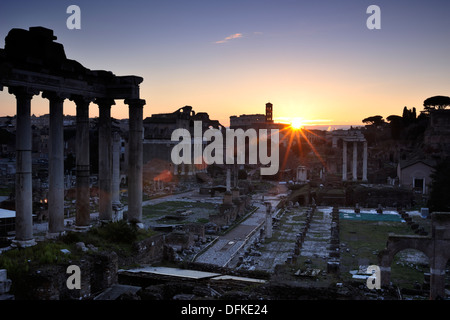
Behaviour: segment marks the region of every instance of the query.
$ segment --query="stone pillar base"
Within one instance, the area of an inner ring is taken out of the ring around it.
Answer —
[[[112,208],[113,212],[112,215],[112,221],[115,222],[122,220],[123,220],[123,205],[119,203],[113,203]]]
[[[35,240],[36,239],[24,240],[18,240],[14,239],[13,241],[12,239],[11,247],[16,248],[24,248],[33,246],[37,244]]]
[[[77,232],[87,232],[90,228],[90,226],[75,226],[75,227],[74,231]]]
[[[230,205],[232,205],[232,193],[228,191],[226,191],[223,200],[223,204]]]
[[[138,229],[145,229],[145,225],[144,224],[140,222],[136,223],[134,222],[130,222],[129,224],[137,228]]]
[[[57,232],[51,233],[53,232],[47,232],[46,236],[44,237],[47,239],[57,239],[57,238],[66,234],[66,231],[61,231],[63,232]]]
[[[340,272],[340,262],[338,261],[328,261],[327,264],[327,273],[334,274],[339,274]]]

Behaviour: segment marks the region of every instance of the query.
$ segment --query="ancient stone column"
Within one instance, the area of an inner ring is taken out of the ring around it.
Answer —
[[[337,142],[338,138],[336,137],[332,137],[332,148],[336,148],[337,146]]]
[[[441,299],[445,297],[445,278],[446,273],[445,266],[443,266],[440,268],[436,268],[436,266],[432,266],[434,267],[430,267],[430,299],[433,300],[439,298]]]
[[[111,133],[111,106],[115,104],[114,100],[106,98],[104,99],[96,99],[95,103],[99,106],[99,126],[98,130],[99,140],[99,212],[99,219],[103,221],[112,221],[112,182],[111,178],[112,174]]]
[[[266,208],[265,224],[266,238],[271,238],[272,236],[272,207],[270,202],[267,202],[266,204],[265,202]]]
[[[240,191],[238,187],[234,187],[231,192],[232,194],[232,199],[233,201],[241,199],[240,198]]]
[[[367,141],[364,141],[363,150],[363,175],[362,179],[363,181],[367,181],[367,168],[368,154],[368,150]]]
[[[31,117],[30,119],[31,105],[31,100],[33,95],[38,94],[38,92],[25,87],[9,87],[9,93],[14,94],[17,102],[16,121],[16,159],[15,192],[16,225],[15,230],[16,234],[12,244],[13,246],[24,247],[35,245],[35,241],[33,237],[32,212],[32,160],[31,156],[32,148]]]
[[[117,131],[113,133],[112,152],[112,201],[113,205],[116,204],[120,204],[120,135]]]
[[[354,141],[353,144],[353,156],[352,167],[353,165],[352,177],[353,181],[357,181],[357,141]]]
[[[128,184],[128,221],[142,228],[142,189],[143,167],[143,107],[145,104],[145,100],[137,99],[128,99],[124,102],[129,105],[129,151]]]
[[[47,236],[51,238],[60,235],[64,232],[64,144],[63,107],[64,97],[54,92],[44,92],[41,97],[49,99],[50,103],[50,111],[49,138],[50,142],[49,147],[49,182],[48,203],[48,217],[49,221],[48,228],[48,232]]]
[[[89,228],[90,220],[90,179],[89,144],[89,105],[92,99],[77,96],[71,99],[76,103],[76,216],[75,225],[78,230],[85,230]]]
[[[347,181],[347,143],[344,139],[343,141],[343,162],[342,175],[342,179],[343,181]]]
[[[120,201],[120,136],[119,132],[114,132],[112,139],[112,199],[113,221],[118,221],[123,219],[123,207]]]
[[[227,168],[226,175],[226,192],[231,192],[231,170],[228,166]]]
[[[381,285],[382,287],[386,287],[389,286],[390,282],[391,269],[390,265],[384,266],[386,265],[380,265],[380,275]]]

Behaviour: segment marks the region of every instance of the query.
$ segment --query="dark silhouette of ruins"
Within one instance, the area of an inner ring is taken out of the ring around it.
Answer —
[[[194,121],[202,121],[202,132],[210,127],[225,128],[205,112],[194,113],[192,106],[185,106],[171,113],[157,114],[143,121],[143,108],[145,101],[140,98],[139,86],[144,78],[137,76],[117,76],[110,71],[88,69],[78,62],[67,58],[62,44],[55,42],[53,31],[42,27],[32,27],[28,30],[12,29],[5,39],[5,48],[0,50],[0,91],[8,86],[8,92],[17,98],[17,112],[15,156],[16,160],[15,207],[16,214],[14,246],[21,247],[34,245],[32,222],[32,168],[31,101],[34,95],[40,94],[50,102],[49,161],[48,237],[60,236],[64,231],[64,162],[63,105],[66,98],[76,103],[76,230],[86,230],[90,223],[90,173],[89,106],[93,101],[99,108],[98,138],[99,142],[99,216],[102,221],[113,221],[113,195],[118,187],[114,174],[113,137],[110,111],[116,100],[124,99],[129,106],[128,161],[127,179],[128,183],[128,222],[138,225],[142,224],[142,180],[164,181],[161,173],[167,171],[171,177],[182,178],[184,182],[201,174],[206,175],[206,166],[171,165],[170,152],[175,142],[170,141],[174,129],[186,128],[192,133]],[[319,169],[310,173],[319,189],[332,182],[341,188],[341,193],[315,193],[310,184],[292,190],[289,200],[305,206],[320,204],[354,204],[359,208],[360,204],[387,206],[397,200],[399,207],[410,202],[411,189],[405,196],[385,191],[377,193],[375,188],[370,189],[363,184],[375,182],[373,164],[386,155],[384,150],[377,159],[374,144],[379,140],[379,149],[383,148],[383,139],[368,139],[374,126],[361,132],[357,130],[341,131],[318,137],[324,159],[333,164],[324,171],[324,164],[316,159],[308,164]],[[430,260],[430,299],[445,297],[445,269],[450,256],[450,213],[436,213],[432,215],[431,236],[421,232],[413,236],[389,235],[386,248],[380,252],[381,281],[384,286],[389,285],[391,266],[394,257],[399,251],[410,248],[422,251]],[[228,226],[250,208],[250,198],[241,194],[237,184],[231,190],[231,167],[225,167],[227,174],[227,191],[217,213],[208,217],[219,228]],[[435,110],[430,113],[430,127],[423,127],[425,145],[434,148],[439,155],[448,152],[450,113],[446,110]],[[275,128],[284,129],[286,125],[273,122],[273,104],[267,103],[265,115],[244,115],[230,118],[231,128]],[[332,213],[330,246],[333,250],[327,267],[330,274],[338,273],[340,260],[339,212],[336,206]],[[164,240],[182,247],[188,245],[194,233],[204,236],[204,226],[193,224],[184,226],[181,232],[159,237],[158,250],[163,251]],[[404,186],[421,187],[418,197],[422,198],[426,192],[429,175],[419,176],[417,168],[411,184],[406,181],[409,166],[399,165],[400,181]],[[293,262],[298,256],[313,216],[314,209],[306,214],[306,226],[297,237],[295,251],[288,261]],[[267,208],[264,232],[272,236],[272,222],[271,209]],[[352,185],[352,198],[346,194],[345,185]],[[313,132],[309,132],[312,144],[316,143]],[[375,202],[361,202],[365,198]],[[383,119],[371,117],[375,122]],[[424,162],[415,160],[414,164]]]
[[[5,38],[5,48],[0,50],[0,90],[7,86],[9,94],[15,94],[17,101],[16,147],[16,184],[15,189],[16,231],[15,246],[28,246],[34,244],[32,225],[32,186],[31,137],[30,114],[32,97],[42,92],[42,96],[50,101],[49,189],[49,237],[64,233],[64,160],[63,137],[63,103],[66,98],[76,103],[77,150],[76,154],[77,182],[77,202],[76,225],[79,229],[89,228],[90,215],[89,194],[89,105],[92,101],[99,106],[99,180],[100,197],[99,210],[101,220],[111,221],[112,213],[112,196],[111,119],[110,110],[116,99],[124,99],[129,106],[129,144],[128,183],[129,204],[128,221],[139,224],[142,218],[142,157],[143,107],[146,102],[139,97],[139,84],[144,80],[140,76],[117,76],[108,71],[87,69],[78,62],[67,58],[62,44],[55,42],[56,38],[52,30],[41,27],[32,27],[28,30],[12,29]]]

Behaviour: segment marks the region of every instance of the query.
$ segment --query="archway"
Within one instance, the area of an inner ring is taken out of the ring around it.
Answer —
[[[428,262],[430,266],[433,265],[434,259],[432,261],[434,245],[432,238],[420,236],[405,236],[393,235],[391,234],[388,239],[386,248],[379,253],[379,260],[381,272],[381,286],[389,286],[391,283],[391,273],[394,263],[399,262],[394,259],[397,254],[405,250],[410,250],[412,249],[420,252],[428,258]],[[393,268],[396,269],[396,263]]]
[[[424,252],[429,259],[430,263],[430,299],[436,299],[445,298],[446,266],[450,257],[450,213],[444,212],[434,212],[431,216],[432,223],[431,226],[431,236],[402,236],[390,234],[387,243],[386,248],[379,253],[379,260],[381,283],[382,286],[390,286],[391,268],[394,256],[399,252],[405,249],[411,248]]]
[[[399,289],[403,298],[408,297],[412,297],[414,300],[419,299],[427,299],[429,295],[430,285],[430,260],[425,253],[416,249],[411,249],[409,248],[398,251],[395,255],[392,262],[390,279],[393,285]]]

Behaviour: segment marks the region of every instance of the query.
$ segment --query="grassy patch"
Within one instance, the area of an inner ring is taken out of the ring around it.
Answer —
[[[16,287],[17,288],[26,287],[26,276],[33,268],[44,265],[55,264],[65,264],[77,257],[75,253],[74,246],[59,242],[40,242],[34,246],[25,248],[15,248],[2,253],[0,256],[0,269],[7,269],[8,278],[12,280],[13,284],[12,293]],[[71,253],[63,253],[61,249],[68,249]]]
[[[347,280],[351,278],[349,270],[358,270],[360,265],[379,265],[378,253],[385,248],[389,233],[393,233],[403,235],[409,235],[414,234],[408,225],[405,223],[390,221],[353,221],[340,219],[340,240],[345,246],[341,252],[341,265],[342,277]],[[396,256],[391,266],[392,270],[391,278],[399,285],[405,287],[411,287],[415,281],[423,282],[423,273],[409,266],[397,263],[400,257]]]
[[[144,206],[143,215],[161,214],[174,213],[172,212],[181,209],[192,210],[196,208],[207,209],[214,209],[215,204],[211,203],[199,202],[174,201],[173,201],[166,201],[168,202],[163,202],[153,205]]]
[[[90,243],[100,251],[114,251],[123,257],[131,256],[135,251],[134,243],[145,239],[158,233],[151,230],[136,229],[124,221],[120,221],[93,228],[86,232],[70,232],[56,240],[50,240],[39,242],[34,246],[25,248],[17,248],[6,251],[0,254],[0,269],[6,269],[8,274],[13,283],[12,291],[17,290],[22,290],[30,286],[26,282],[27,276],[30,272],[38,268],[51,265],[70,264],[83,258],[84,253],[76,248],[76,242],[84,242],[87,247]],[[68,254],[63,249],[69,250]]]
[[[162,202],[158,204],[146,206],[143,209],[143,218],[147,221],[151,220],[156,221],[157,219],[159,223],[179,224],[196,222],[203,223],[207,223],[209,220],[209,214],[216,212],[216,204],[212,203],[197,202],[175,201],[169,201],[165,202]],[[184,217],[186,218],[178,221],[167,221],[159,220],[167,215],[174,216],[182,215],[176,212],[181,210],[190,211],[193,213]]]
[[[140,241],[157,234],[154,231],[145,229],[138,229],[130,225],[126,221],[122,220],[121,221],[109,223],[105,225],[90,229],[90,230],[84,233],[74,232],[70,232],[61,238],[61,241],[65,243],[70,243],[83,242],[86,244],[92,244],[100,250],[110,250],[127,253],[126,252],[131,253],[133,245],[136,241]]]

